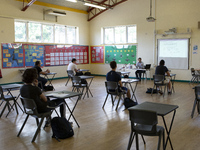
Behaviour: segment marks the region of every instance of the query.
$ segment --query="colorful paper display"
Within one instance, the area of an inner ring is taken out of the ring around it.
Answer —
[[[90,49],[91,59],[91,63],[104,63],[104,46],[91,46]]]

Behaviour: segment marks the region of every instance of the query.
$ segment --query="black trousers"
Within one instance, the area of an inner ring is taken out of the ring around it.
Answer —
[[[135,72],[136,78],[141,80],[141,77],[142,73],[145,73],[145,70],[138,70]]]

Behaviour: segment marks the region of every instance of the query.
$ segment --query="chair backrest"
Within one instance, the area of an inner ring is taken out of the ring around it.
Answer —
[[[117,82],[109,81],[105,81],[106,90],[108,94],[117,95],[119,95],[118,87],[118,83]]]
[[[1,86],[0,87],[0,99],[3,99],[4,97],[3,90]]]
[[[73,70],[67,70],[68,77],[72,78],[74,75],[74,74]]]
[[[159,82],[163,82],[165,79],[164,75],[153,75],[154,84]]]
[[[194,75],[195,75],[195,71],[194,68],[191,68],[191,74]]]
[[[149,70],[151,68],[151,64],[146,64],[144,68],[147,70]]]
[[[143,110],[131,109],[130,107],[129,111],[129,115],[131,123],[132,130],[137,132],[141,134],[144,133],[148,133],[148,134],[152,133],[150,134],[156,133],[157,123],[158,123],[157,118],[157,113],[155,111]]]
[[[78,76],[73,76],[72,78],[72,82],[73,86],[77,85],[75,86],[81,86],[81,78]]]
[[[25,113],[31,115],[37,115],[35,116],[39,115],[37,110],[37,106],[34,100],[32,99],[21,97],[20,97],[22,104],[24,108]]]
[[[196,99],[200,101],[200,86],[195,86],[195,95]]]

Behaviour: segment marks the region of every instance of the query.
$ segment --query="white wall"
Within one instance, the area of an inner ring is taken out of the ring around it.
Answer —
[[[156,17],[156,22],[154,23],[147,22],[146,19],[149,15],[150,11],[150,0],[129,0],[117,6],[112,10],[109,10],[105,12],[91,21],[90,22],[90,45],[101,45],[101,27],[123,25],[136,24],[137,26],[138,52],[137,56],[142,58],[145,63],[150,63],[153,65],[157,65],[156,48],[156,40],[162,38],[191,38],[190,55],[189,67],[199,68],[200,60],[200,53],[198,49],[198,54],[194,55],[192,53],[192,49],[193,45],[198,45],[200,50],[200,33],[199,35],[200,29],[197,28],[198,21],[200,21],[200,10],[199,12],[200,0],[169,0],[165,1],[157,0],[153,0],[153,16]],[[158,33],[162,34],[167,30],[174,27],[176,27],[179,33],[187,32],[187,28],[190,28],[192,30],[192,34],[176,35],[163,37],[159,34],[155,38],[154,31],[158,31]],[[176,79],[179,80],[191,80],[191,74],[190,70],[172,70],[172,72],[177,74]],[[110,70],[109,65],[91,65],[92,72],[96,72],[98,74],[106,74]],[[134,71],[132,71],[131,76],[134,76]],[[152,74],[155,72],[152,70]]]
[[[42,6],[34,5],[33,5],[24,12],[20,10],[23,8],[23,4],[24,3],[13,0],[0,0],[0,43],[13,43],[14,41],[14,19],[23,19],[28,20],[49,22],[59,24],[77,26],[79,27],[79,44],[82,45],[89,45],[89,23],[87,20],[87,15],[85,14],[66,11],[67,15],[68,16],[62,17],[58,17],[58,22],[55,22],[56,20],[54,16],[50,17],[46,15],[46,20],[43,20],[43,9],[50,9]],[[2,69],[3,78],[0,80],[0,84],[7,83],[16,82],[20,82],[21,80],[21,75],[17,68],[13,68],[11,69]],[[57,67],[47,67],[53,72],[57,72],[57,75],[54,77],[65,77],[67,76],[66,71],[67,66],[61,66]],[[77,67],[84,69],[90,69],[90,65],[86,65],[80,65]],[[0,68],[2,68],[2,55],[0,58]],[[45,70],[48,68],[44,67],[43,69]]]

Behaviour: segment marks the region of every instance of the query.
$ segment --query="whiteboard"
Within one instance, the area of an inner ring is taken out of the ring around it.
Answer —
[[[159,63],[161,59],[165,60],[165,64],[168,68],[173,69],[188,69],[189,63],[188,65],[189,59],[189,39],[159,39],[158,42],[158,63]]]

